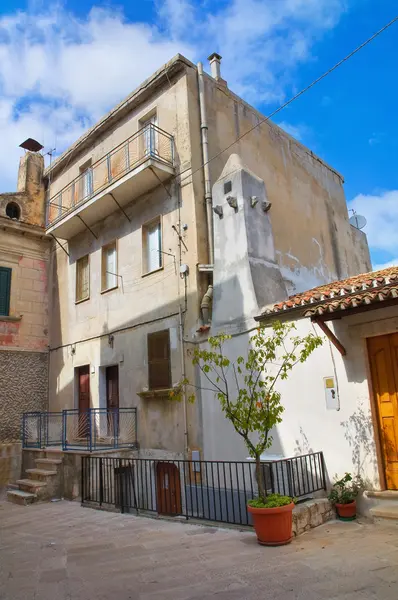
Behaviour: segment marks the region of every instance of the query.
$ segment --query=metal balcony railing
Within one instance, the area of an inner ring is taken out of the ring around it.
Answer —
[[[152,123],[144,127],[85,170],[70,183],[47,201],[47,227],[51,226],[76,208],[84,204],[91,198],[150,158],[152,158],[169,166],[174,166],[174,137]]]
[[[58,446],[65,450],[78,450],[91,451],[107,449],[132,448],[137,447],[137,427],[136,408],[103,409],[99,408],[94,408],[87,411],[81,411],[77,409],[65,410],[61,412],[34,412],[24,413],[22,417],[22,448],[43,448],[51,446]]]

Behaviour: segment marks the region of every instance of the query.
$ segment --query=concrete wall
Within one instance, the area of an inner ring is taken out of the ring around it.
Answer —
[[[348,216],[342,177],[310,151],[271,122],[265,122],[209,164],[213,184],[219,179],[221,174],[226,175],[225,166],[231,154],[237,154],[246,168],[264,181],[267,198],[272,204],[269,214],[271,221],[277,259],[289,294],[299,292],[332,280],[371,270],[367,248],[354,247]],[[217,84],[211,77],[206,76],[205,83],[211,156],[215,155],[256,124],[264,117],[221,84]]]
[[[380,485],[380,467],[377,456],[374,424],[372,415],[367,365],[366,337],[394,332],[398,329],[398,312],[395,306],[355,315],[328,323],[348,352],[344,358],[325,338],[323,345],[312,354],[306,363],[297,365],[287,381],[281,381],[278,385],[284,407],[283,421],[273,433],[273,445],[268,454],[287,457],[323,450],[328,477],[333,480],[335,474],[342,475],[347,471],[361,474],[369,487],[378,489]],[[221,412],[218,402],[210,392],[202,391],[203,422],[205,459],[232,459],[243,460],[248,456],[248,452],[240,438]],[[227,354],[232,360],[247,351],[250,337],[247,333],[235,337],[226,344]],[[338,387],[339,409],[327,409],[324,382],[324,377],[334,377]],[[296,322],[297,334],[301,336],[314,330],[308,318]],[[208,387],[208,383],[203,379],[201,386]]]
[[[18,441],[14,443],[0,443],[0,500],[6,497],[7,486],[9,482],[15,482],[21,475],[21,468],[22,458],[21,445]]]

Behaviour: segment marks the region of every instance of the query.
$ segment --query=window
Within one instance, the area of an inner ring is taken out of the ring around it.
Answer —
[[[12,269],[5,267],[0,267],[0,315],[5,316],[9,316],[10,301],[11,281],[11,275]]]
[[[20,218],[21,213],[20,208],[18,204],[14,202],[11,202],[7,204],[6,209],[6,214],[9,218],[17,220],[21,219]]]
[[[171,387],[170,343],[169,330],[165,330],[149,334],[147,338],[148,348],[148,371],[149,387],[151,390],[162,389],[167,389]]]
[[[89,298],[90,289],[89,282],[89,256],[87,255],[77,260],[76,265],[76,302],[80,302]]]
[[[117,257],[116,240],[110,244],[107,245],[102,248],[102,278],[101,287],[102,291],[106,291],[117,287],[118,283],[117,272]]]
[[[160,217],[155,220],[147,224],[143,228],[143,269],[144,273],[149,273],[161,268],[162,266],[161,237],[161,226]]]

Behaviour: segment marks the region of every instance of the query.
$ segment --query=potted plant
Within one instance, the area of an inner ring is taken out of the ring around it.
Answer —
[[[336,480],[333,485],[328,497],[329,500],[335,507],[337,515],[340,520],[349,521],[356,519],[356,498],[358,495],[362,486],[362,482],[359,476],[353,477],[350,473],[346,473],[343,478]]]
[[[322,344],[322,339],[312,333],[302,337],[294,336],[295,324],[274,322],[271,328],[259,327],[249,341],[249,346],[246,356],[239,356],[234,360],[229,359],[224,346],[231,336],[221,334],[208,339],[210,349],[195,349],[193,361],[199,368],[206,383],[206,389],[214,392],[224,414],[244,441],[250,455],[254,460],[258,494],[258,498],[251,500],[248,504],[248,510],[252,516],[259,543],[276,545],[285,544],[291,540],[292,530],[292,512],[294,505],[292,498],[273,494],[267,497],[261,465],[261,457],[264,451],[271,448],[273,439],[271,433],[274,427],[281,422],[284,409],[281,403],[281,396],[276,387],[279,380],[285,380],[296,364],[305,362],[314,349]],[[194,395],[190,395],[190,400],[194,400]],[[190,385],[186,379],[183,384]]]

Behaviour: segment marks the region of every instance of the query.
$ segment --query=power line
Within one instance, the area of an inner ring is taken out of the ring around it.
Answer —
[[[180,180],[180,183],[192,176],[203,168],[207,164],[208,164],[217,158],[258,127],[269,120],[274,116],[296,100],[339,67],[366,46],[390,27],[396,22],[398,21],[398,15],[389,22],[370,37],[324,73],[290,99],[280,106],[269,115],[261,120],[255,125],[238,137],[230,144],[220,151],[206,162],[202,163],[200,167],[193,171],[186,177]],[[187,168],[174,176],[174,178],[179,177],[191,169]]]

